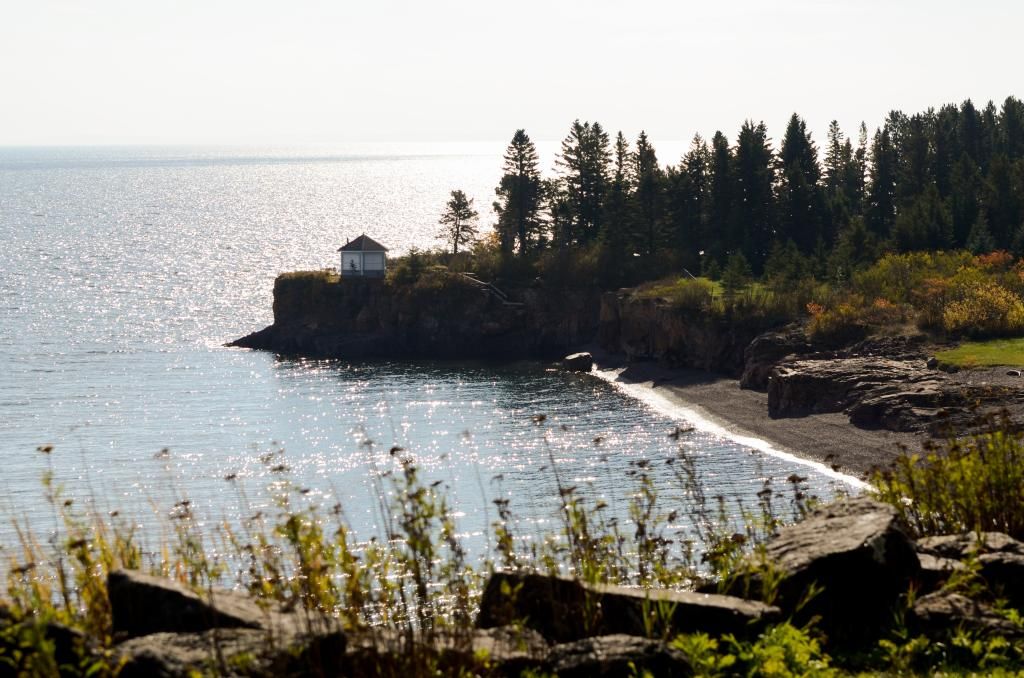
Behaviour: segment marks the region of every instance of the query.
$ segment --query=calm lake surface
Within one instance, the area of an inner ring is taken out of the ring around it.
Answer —
[[[519,516],[539,526],[554,518],[557,493],[550,463],[553,458],[563,479],[603,496],[624,510],[631,489],[625,475],[639,459],[653,460],[661,492],[668,498],[682,493],[664,461],[682,447],[697,457],[710,494],[753,502],[765,478],[781,487],[792,472],[807,476],[814,492],[828,496],[837,480],[798,463],[752,449],[702,426],[673,442],[667,435],[686,415],[650,405],[598,378],[563,373],[538,362],[498,366],[473,363],[305,361],[222,347],[223,343],[271,323],[272,282],[278,272],[334,266],[337,246],[365,231],[397,252],[435,246],[436,222],[451,189],[463,188],[487,217],[500,171],[503,144],[451,146],[366,146],[334,149],[0,148],[0,456],[3,460],[0,544],[14,546],[10,519],[25,519],[43,536],[54,526],[40,481],[49,464],[68,494],[149,523],[186,496],[210,519],[235,518],[267,500],[261,490],[273,477],[265,455],[287,464],[295,481],[328,504],[340,499],[358,534],[376,534],[373,473],[395,463],[387,451],[396,444],[415,458],[427,478],[448,484],[464,531],[479,545],[495,497],[509,497]],[[50,456],[36,451],[39,445],[54,445]],[[247,505],[239,499],[238,481],[246,489]],[[532,421],[540,412],[548,416],[542,427]]]

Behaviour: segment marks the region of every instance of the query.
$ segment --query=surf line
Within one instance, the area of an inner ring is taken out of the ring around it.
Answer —
[[[797,455],[768,441],[746,433],[742,428],[731,424],[724,425],[710,415],[703,413],[697,404],[687,405],[677,402],[658,392],[646,382],[625,382],[616,380],[623,369],[619,369],[596,369],[590,374],[609,383],[618,390],[639,401],[658,413],[676,421],[682,421],[699,431],[728,439],[769,456],[806,467],[825,476],[839,481],[857,490],[865,490],[873,488],[870,484],[853,476],[836,471],[826,464]]]

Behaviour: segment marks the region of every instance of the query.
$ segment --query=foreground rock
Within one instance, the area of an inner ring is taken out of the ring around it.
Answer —
[[[950,571],[966,569],[966,562],[975,561],[978,574],[993,595],[1004,599],[1012,607],[1024,611],[1024,544],[1003,533],[985,532],[980,534],[972,533],[949,535],[923,538],[918,541],[918,547],[929,561],[944,564]]]
[[[777,604],[787,616],[792,616],[799,625],[820,616],[820,627],[832,642],[856,644],[872,641],[882,627],[891,622],[893,611],[913,578],[919,574],[920,566],[914,545],[899,524],[893,508],[862,496],[837,502],[816,511],[801,522],[783,528],[766,546],[766,563],[751,558],[750,574],[737,580],[731,587],[731,593],[761,597],[770,584],[762,573],[762,567],[768,564],[777,583]]]
[[[957,593],[941,591],[918,598],[912,607],[909,621],[912,629],[915,633],[941,638],[952,631],[965,630],[989,636],[997,635],[1010,639],[1024,638],[1024,629],[1014,623],[985,604]]]
[[[648,674],[654,676],[687,676],[693,673],[691,665],[682,653],[669,647],[663,642],[627,635],[618,634],[587,638],[574,642],[559,645],[552,649],[550,656],[550,670],[561,678],[615,678]]]
[[[662,590],[647,591],[614,586],[585,584],[576,580],[535,574],[495,573],[489,580],[482,596],[477,624],[482,629],[520,622],[553,642],[570,642],[591,636],[621,634],[643,637],[652,631],[657,634],[703,631],[712,635],[731,634],[741,637],[755,635],[767,625],[781,619],[779,609],[761,603],[723,595]],[[669,610],[667,617],[658,619],[658,609]]]
[[[366,631],[350,634],[340,674],[349,676],[398,675],[433,664],[442,675],[472,675],[519,676],[525,671],[544,671],[549,663],[550,645],[538,632],[527,628],[506,626],[496,628],[471,630],[467,633],[437,633],[428,638],[392,631]]]
[[[263,609],[250,597],[244,594],[218,589],[211,592],[206,600],[194,592],[171,580],[130,570],[118,570],[110,573],[108,579],[108,592],[111,608],[113,633],[121,637],[134,637],[163,632],[179,633],[200,632],[216,628],[271,629],[275,626],[294,627],[292,621],[282,615],[274,615]]]

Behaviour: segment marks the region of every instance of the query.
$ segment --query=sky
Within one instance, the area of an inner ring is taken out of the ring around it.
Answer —
[[[522,126],[537,140],[560,140],[574,119],[595,120],[632,138],[643,128],[653,140],[683,140],[720,129],[732,140],[745,119],[764,120],[776,141],[793,111],[802,115],[819,141],[833,118],[852,135],[862,119],[873,129],[891,108],[912,112],[969,98],[978,103],[1024,95],[1020,30],[1024,23],[1024,3],[1017,0],[752,0],[666,1],[468,0],[0,0],[0,145],[141,144],[279,145],[393,141],[398,142],[504,141]]]

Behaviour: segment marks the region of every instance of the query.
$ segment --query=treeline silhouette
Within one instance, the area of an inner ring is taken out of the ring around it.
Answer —
[[[720,131],[708,142],[698,134],[677,164],[662,166],[650,139],[643,131],[632,144],[620,132],[614,140],[598,122],[573,122],[556,159],[554,178],[542,177],[535,145],[524,130],[517,130],[504,155],[504,170],[494,205],[501,250],[509,257],[588,247],[600,252],[604,282],[615,283],[616,271],[627,277],[631,259],[688,267],[713,275],[731,259],[740,259],[757,274],[842,278],[852,269],[875,260],[880,252],[966,248],[979,253],[1003,248],[1024,255],[1024,103],[1010,95],[998,108],[992,101],[980,110],[969,100],[910,115],[894,110],[872,134],[862,122],[853,139],[833,120],[821,150],[801,117],[794,113],[776,150],[764,122],[745,121],[733,143]]]

